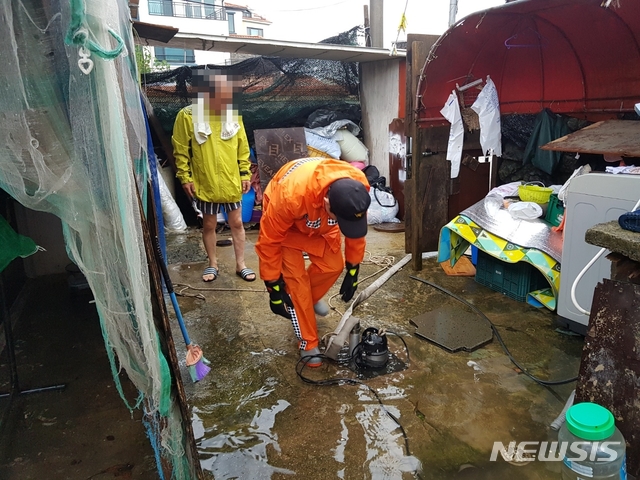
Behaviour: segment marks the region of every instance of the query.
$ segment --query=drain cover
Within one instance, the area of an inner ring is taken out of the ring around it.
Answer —
[[[470,352],[490,342],[493,336],[492,330],[486,321],[473,314],[454,307],[445,305],[415,317],[409,321],[417,328],[415,334],[451,352],[462,350]]]

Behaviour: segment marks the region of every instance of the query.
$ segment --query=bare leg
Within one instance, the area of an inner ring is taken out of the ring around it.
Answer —
[[[230,226],[236,262],[236,272],[239,272],[246,267],[244,258],[245,240],[245,232],[242,220],[241,209],[237,209],[227,213],[229,226]],[[247,280],[255,279],[255,274],[248,276]]]
[[[217,215],[213,215],[203,214],[203,242],[208,258],[208,266],[218,268],[216,253],[216,239]],[[203,281],[210,281],[214,279],[214,275],[210,274],[208,275],[203,275]]]

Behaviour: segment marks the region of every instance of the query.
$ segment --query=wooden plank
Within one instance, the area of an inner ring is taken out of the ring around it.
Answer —
[[[589,401],[603,406],[613,413],[617,426],[627,442],[627,472],[637,477],[640,473],[640,383],[640,285],[604,279],[595,289],[590,318],[582,355],[576,391],[575,403]]]
[[[439,37],[438,35],[415,34],[408,34],[407,39],[406,66],[406,87],[405,120],[405,136],[411,136],[416,124],[415,123],[416,118],[414,105],[417,93],[417,85],[429,52]],[[414,51],[413,43],[416,42],[419,49]]]
[[[567,135],[540,147],[544,150],[597,154],[607,154],[631,157],[640,157],[640,122],[628,120],[607,120],[593,124],[573,133]]]
[[[308,154],[304,128],[300,127],[267,129],[254,130],[255,145],[261,186],[264,192],[270,180],[281,167],[290,161],[306,157]]]
[[[417,115],[414,102],[420,75],[432,44],[422,41],[415,41],[411,34],[408,39],[410,47],[410,58],[407,62],[411,72],[407,76],[407,86],[411,88],[409,96],[411,100],[407,99],[407,108],[411,108],[407,119],[411,129],[409,135],[412,139],[412,150],[407,169],[407,176],[413,178],[413,189],[414,197],[408,199],[410,203],[410,216],[417,221],[405,222],[406,226],[405,234],[410,240],[410,248],[412,256],[412,263],[414,270],[418,271],[422,269],[421,226],[421,222],[416,220],[423,218],[423,212],[417,199],[421,197],[422,182],[420,169],[423,149],[423,131],[417,128],[415,120]]]
[[[420,213],[420,228],[415,228],[420,231],[418,248],[420,256],[424,251],[434,251],[438,249],[440,229],[448,222],[448,214],[450,166],[450,162],[446,160],[446,153],[441,153],[423,159],[420,163],[420,176],[422,182],[416,194],[417,203],[416,207]]]
[[[154,253],[155,248],[154,239],[157,235],[157,221],[153,196],[149,194],[147,207],[148,219],[144,221],[144,213],[141,199],[138,192],[137,197],[142,220],[141,224],[148,266],[151,291],[151,298],[153,317],[162,351],[167,359],[171,375],[174,380],[171,387],[180,410],[186,445],[183,445],[192,476],[196,480],[205,479],[199,459],[192,423],[192,412],[188,403],[180,371],[176,348],[171,329],[170,321],[164,299],[160,269]],[[166,479],[171,477],[171,467],[163,456],[161,461]],[[167,427],[157,413],[157,420],[160,424],[160,436]]]

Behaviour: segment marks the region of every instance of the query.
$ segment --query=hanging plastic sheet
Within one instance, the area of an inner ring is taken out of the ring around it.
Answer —
[[[440,113],[451,123],[446,160],[451,161],[451,178],[457,178],[459,172],[462,154],[464,135],[464,128],[457,95],[454,90],[448,98]]]
[[[500,108],[497,90],[493,81],[488,76],[486,84],[471,107],[478,115],[480,127],[480,141],[483,152],[486,155],[491,149],[494,155],[498,156],[502,156],[501,125]]]

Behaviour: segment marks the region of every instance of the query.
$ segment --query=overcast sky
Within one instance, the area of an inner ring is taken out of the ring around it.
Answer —
[[[265,33],[266,38],[314,43],[350,29],[355,26],[364,24],[364,5],[368,4],[368,0],[316,0],[312,2],[301,0],[236,0],[232,3],[245,4],[254,11],[272,22]],[[384,47],[389,48],[396,39],[401,18],[406,4],[407,33],[434,34],[442,34],[448,27],[450,0],[385,0],[384,5]],[[458,0],[458,12],[456,20],[476,11],[504,4],[505,0]],[[399,41],[406,40],[406,35],[401,32]]]

